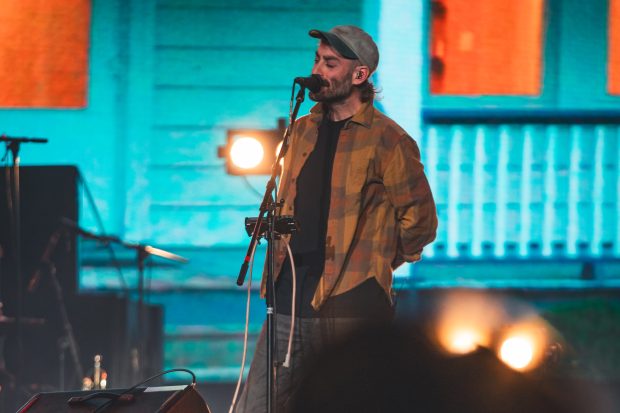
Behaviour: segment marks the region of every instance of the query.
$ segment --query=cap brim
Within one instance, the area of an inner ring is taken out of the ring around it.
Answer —
[[[309,35],[312,37],[324,40],[330,45],[344,57],[348,59],[359,59],[355,52],[354,52],[336,35],[330,32],[313,29],[309,31]]]

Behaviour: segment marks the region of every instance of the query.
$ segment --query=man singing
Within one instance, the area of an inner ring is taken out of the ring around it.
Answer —
[[[321,76],[326,84],[317,92],[308,96],[317,103],[308,115],[300,118],[293,127],[289,150],[285,158],[277,199],[284,199],[281,215],[294,215],[300,225],[300,231],[275,243],[276,360],[281,364],[287,352],[293,301],[295,305],[295,324],[290,365],[286,367],[279,365],[276,374],[276,406],[285,410],[287,400],[293,395],[303,369],[322,348],[368,323],[390,323],[394,314],[392,285],[394,269],[405,262],[419,261],[424,246],[434,240],[437,224],[435,205],[421,162],[417,144],[401,127],[373,106],[375,90],[369,79],[377,67],[379,59],[377,46],[369,35],[356,26],[337,26],[328,31],[312,30],[308,33],[319,40],[312,72]],[[244,391],[237,407],[237,412],[266,412],[266,332],[263,326]],[[289,242],[296,271],[296,292],[293,300],[293,274],[285,242]],[[264,295],[266,282],[263,276],[262,291]]]

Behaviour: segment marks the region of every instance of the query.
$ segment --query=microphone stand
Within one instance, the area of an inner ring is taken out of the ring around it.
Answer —
[[[75,372],[76,379],[75,383],[79,383],[84,376],[84,371],[80,360],[78,345],[74,333],[72,325],[69,319],[65,302],[62,288],[57,276],[57,269],[52,259],[52,256],[57,246],[60,239],[64,235],[64,230],[57,229],[50,237],[43,253],[41,257],[39,266],[32,277],[28,286],[28,291],[33,292],[40,281],[41,273],[45,270],[49,275],[51,280],[61,319],[64,336],[58,339],[59,361],[59,389],[62,391],[66,390],[65,357],[65,353],[67,349],[69,350]]]
[[[147,365],[145,353],[145,334],[147,330],[145,327],[146,321],[144,296],[145,297],[144,275],[145,261],[151,256],[158,256],[165,259],[182,263],[187,263],[188,259],[170,252],[144,244],[126,242],[114,235],[101,235],[95,234],[82,228],[75,222],[67,218],[63,217],[61,220],[61,224],[83,238],[92,239],[105,244],[115,243],[129,249],[136,251],[136,259],[138,274],[138,298],[137,319],[135,331],[135,338],[130,341],[137,346],[131,349],[132,381],[136,381],[140,374],[144,373]]]
[[[296,104],[289,117],[289,125],[285,131],[281,149],[272,167],[272,174],[267,184],[265,193],[259,209],[259,213],[246,254],[237,279],[237,286],[243,285],[248,268],[252,253],[261,235],[262,224],[266,213],[267,229],[264,236],[268,243],[267,257],[266,308],[267,338],[266,342],[267,350],[267,413],[273,413],[277,410],[274,402],[275,378],[275,370],[276,366],[274,361],[275,345],[275,327],[274,306],[275,302],[274,279],[274,247],[275,241],[279,235],[275,232],[276,222],[276,210],[283,204],[273,200],[278,196],[273,193],[276,188],[276,178],[278,174],[280,162],[288,150],[290,142],[290,135],[301,104],[304,100],[305,86],[301,85],[296,97]]]
[[[21,143],[47,143],[48,139],[42,138],[14,137],[9,137],[5,135],[0,135],[0,142],[5,142],[6,146],[6,157],[10,151],[12,158],[12,171],[10,184],[7,190],[9,211],[12,212],[12,238],[13,256],[15,264],[15,274],[17,290],[15,315],[16,325],[16,342],[17,346],[16,385],[17,389],[21,384],[21,371],[23,367],[23,334],[21,321],[23,314],[23,294],[22,287],[23,285],[21,243],[21,212],[20,177],[19,179],[20,163],[19,151]]]
[[[188,259],[170,252],[147,245],[138,243],[130,243],[121,241],[120,244],[126,248],[136,250],[136,260],[138,272],[138,296],[137,335],[137,347],[132,349],[132,365],[133,381],[135,381],[148,370],[150,360],[146,356],[146,337],[149,330],[146,326],[145,285],[144,269],[146,260],[151,256],[158,256],[165,259],[182,263],[187,263]]]

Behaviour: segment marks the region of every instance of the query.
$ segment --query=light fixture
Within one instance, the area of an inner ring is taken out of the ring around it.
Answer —
[[[465,354],[476,350],[481,343],[481,333],[472,328],[456,328],[448,333],[448,338],[445,344],[446,349],[451,352],[457,354]]]
[[[506,364],[515,370],[524,371],[532,370],[538,367],[544,360],[551,338],[551,334],[549,328],[543,320],[539,318],[531,318],[517,321],[502,334],[498,337],[497,352],[497,356]]]
[[[524,335],[522,336],[515,336],[505,339],[501,345],[499,352],[500,359],[509,366],[517,370],[523,370],[528,368],[534,360],[535,350],[535,342],[529,337]]]
[[[495,297],[486,293],[458,291],[442,295],[436,307],[435,321],[432,333],[441,347],[450,354],[461,355],[469,353],[480,347],[492,349],[500,360],[512,369],[524,372],[533,370],[556,363],[562,352],[561,337],[552,326],[537,314],[536,310],[526,303],[501,297]]]
[[[267,175],[271,173],[271,169],[277,155],[277,148],[283,136],[285,128],[285,123],[284,119],[279,119],[277,129],[266,130],[254,129],[228,129],[227,135],[226,145],[218,147],[218,158],[225,158],[226,172],[232,175]]]
[[[265,155],[265,151],[261,142],[256,138],[252,136],[239,136],[233,140],[230,150],[230,159],[233,165],[243,170],[255,168],[263,161]]]

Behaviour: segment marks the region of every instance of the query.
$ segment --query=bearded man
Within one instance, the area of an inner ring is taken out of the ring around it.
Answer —
[[[373,106],[375,90],[369,79],[378,66],[379,56],[376,44],[366,32],[355,26],[337,26],[328,31],[312,30],[308,33],[319,40],[312,73],[322,76],[325,86],[308,96],[317,103],[308,115],[301,118],[294,124],[280,182],[277,200],[284,199],[281,215],[294,215],[300,225],[300,231],[277,241],[275,246],[276,360],[282,363],[286,356],[294,304],[295,314],[292,350],[286,367],[278,365],[276,375],[276,407],[284,409],[302,375],[301,371],[324,347],[369,324],[390,323],[394,314],[392,282],[394,271],[401,263],[419,261],[424,246],[434,240],[437,224],[435,204],[421,163],[419,150],[414,140],[397,124]],[[266,365],[265,330],[264,326],[259,338],[247,381],[236,412],[266,412]],[[295,267],[295,292],[293,296],[293,273],[285,242],[290,243]],[[264,295],[266,280],[263,276],[262,291]]]

